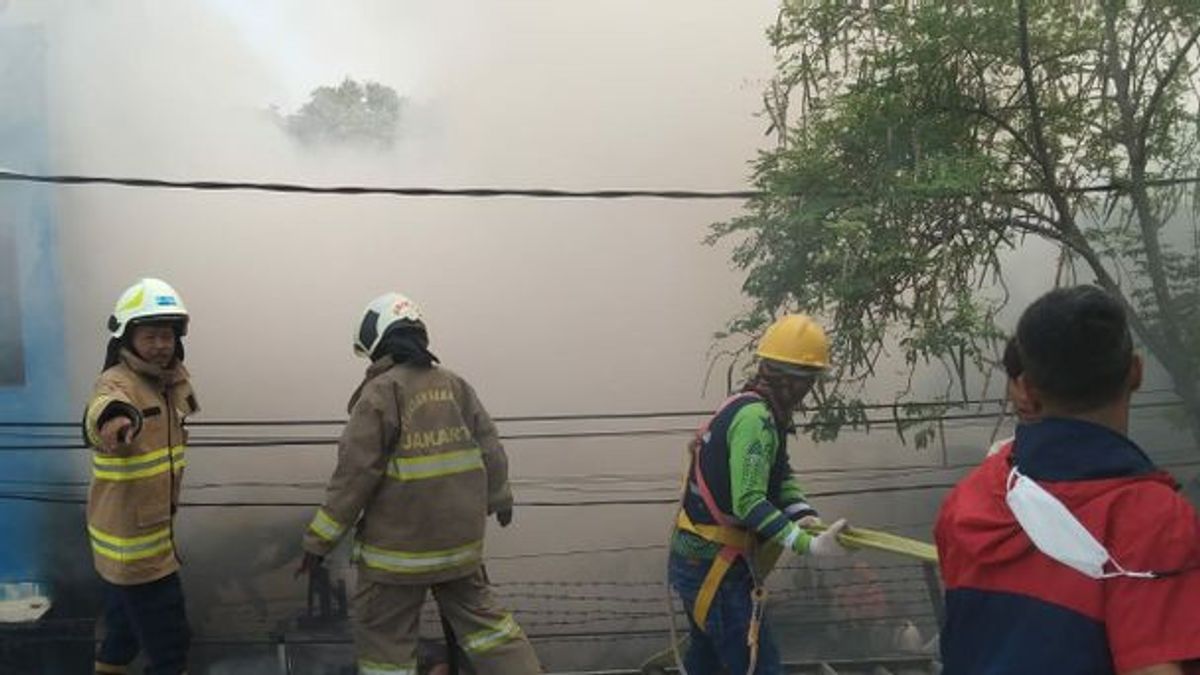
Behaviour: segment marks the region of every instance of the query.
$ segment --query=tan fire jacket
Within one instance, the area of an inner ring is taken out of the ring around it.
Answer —
[[[512,507],[507,474],[507,458],[492,421],[468,382],[445,368],[395,365],[390,356],[373,363],[350,403],[350,418],[340,440],[337,466],[329,484],[324,504],[317,512],[304,537],[304,550],[323,556],[329,553],[351,525],[357,524],[353,557],[362,578],[383,583],[414,584],[436,583],[470,575],[480,567],[487,514]]]
[[[120,363],[104,371],[98,379],[84,416],[84,432],[93,449],[93,474],[87,508],[87,521],[96,569],[102,578],[119,586],[146,583],[165,577],[180,567],[174,548],[173,518],[178,502],[183,471],[186,464],[184,420],[199,409],[185,369],[181,363],[166,371],[143,360],[127,350],[122,350]],[[111,454],[99,450],[99,429],[106,420],[119,415],[131,417],[136,436]]]

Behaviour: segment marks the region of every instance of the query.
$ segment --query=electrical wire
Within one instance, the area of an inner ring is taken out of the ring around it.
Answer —
[[[561,500],[517,500],[514,506],[541,508],[564,508],[610,506],[658,506],[678,503],[678,496],[596,499],[567,501]],[[862,487],[806,491],[806,497],[840,497],[870,494],[903,493],[954,488],[958,481],[939,481],[935,482],[901,485],[873,485]],[[200,508],[271,507],[292,507],[315,508],[320,505],[314,501],[254,501],[248,500],[204,501],[182,500],[180,506]],[[0,492],[0,500],[21,501],[54,504],[81,505],[87,503],[83,497],[42,491],[16,492]],[[1159,464],[1161,469],[1176,469],[1200,466],[1200,460]],[[72,486],[80,487],[84,484],[79,481],[69,482]],[[207,487],[226,487],[219,483],[209,483]],[[5,483],[14,483],[14,479],[5,479]],[[48,487],[54,487],[54,482],[46,482]],[[967,465],[962,468],[969,468],[975,465]],[[15,482],[20,486],[26,483]],[[290,487],[286,484],[277,487]],[[918,523],[911,527],[920,527]]]
[[[135,188],[176,189],[199,191],[254,191],[274,193],[335,195],[349,196],[382,195],[405,197],[497,198],[510,197],[545,199],[624,199],[647,198],[674,200],[746,200],[765,196],[769,193],[753,190],[627,189],[590,189],[471,187],[464,188],[400,187],[353,185],[321,186],[282,182],[211,180],[175,180],[159,178],[63,174],[42,174],[0,170],[0,181],[66,185],[105,185]],[[997,196],[1016,196],[1046,193],[1043,188],[990,188],[981,186],[978,190],[923,189],[919,190],[891,191],[892,198],[906,196],[919,200]],[[1121,180],[1092,185],[1062,187],[1063,192],[1073,194],[1124,192],[1130,187]],[[1174,187],[1200,183],[1200,176],[1143,180],[1142,185],[1149,188]],[[796,193],[796,197],[813,196],[850,197],[864,193],[852,190],[833,191],[828,190],[817,193]]]
[[[498,424],[515,423],[550,423],[570,421],[610,421],[670,418],[704,418],[712,415],[712,410],[667,410],[663,411],[635,411],[604,413],[557,413],[497,416],[492,419]],[[969,399],[958,400],[932,400],[900,402],[867,402],[860,405],[839,405],[826,407],[832,410],[895,410],[946,407],[956,409],[1006,404],[1008,400],[1001,398]],[[188,421],[189,428],[223,427],[293,427],[340,426],[346,423],[346,418],[314,418],[310,419],[221,419]],[[0,420],[0,429],[18,428],[78,430],[80,423],[76,421],[26,421]],[[1138,401],[1134,403],[1133,408],[1145,407],[1180,406],[1180,401],[1172,400],[1161,402]],[[1173,395],[1174,391],[1166,387],[1139,391],[1139,398],[1154,395]],[[895,418],[890,417],[878,423],[894,422]],[[76,438],[78,434],[72,433],[68,437]]]

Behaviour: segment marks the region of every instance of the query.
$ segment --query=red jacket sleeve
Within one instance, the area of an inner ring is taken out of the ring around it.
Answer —
[[[1117,507],[1110,520],[1113,529],[1108,540],[1110,555],[1127,570],[1167,572],[1168,576],[1158,579],[1113,578],[1105,582],[1105,619],[1111,651],[1117,671],[1124,672],[1163,663],[1200,660],[1200,520],[1192,506],[1166,484],[1130,491],[1113,505]]]

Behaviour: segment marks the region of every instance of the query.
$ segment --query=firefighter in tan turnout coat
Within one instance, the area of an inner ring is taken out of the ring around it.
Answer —
[[[147,675],[177,675],[185,672],[190,637],[175,547],[174,520],[186,458],[184,419],[199,409],[183,364],[182,338],[188,330],[188,313],[174,288],[157,279],[142,279],[122,294],[108,323],[111,336],[103,369],[84,413],[84,435],[92,449],[92,478],[87,507],[87,527],[96,568],[105,587],[103,636],[96,656],[95,673],[122,675],[140,651],[145,653]]]
[[[512,520],[512,500],[507,477],[507,459],[494,425],[471,386],[460,377],[435,363],[419,308],[403,295],[388,293],[370,302],[355,336],[355,353],[372,361],[364,380],[349,402],[350,418],[339,442],[338,461],[323,503],[305,533],[303,573],[316,567],[350,529],[355,529],[353,556],[358,572],[358,585],[353,598],[352,617],[360,675],[414,675],[420,611],[429,590],[478,674],[527,675],[541,670],[531,646],[511,614],[498,607],[482,571],[482,553],[487,515],[494,514],[503,527]]]

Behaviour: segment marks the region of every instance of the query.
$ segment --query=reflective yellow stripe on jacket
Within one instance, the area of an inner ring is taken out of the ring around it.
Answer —
[[[466,450],[454,451],[416,457],[395,457],[389,462],[388,475],[396,480],[411,481],[441,477],[483,469],[482,452],[478,447]]]
[[[418,671],[415,664],[400,665],[396,664],[376,662],[364,660],[358,660],[359,675],[417,675]]]
[[[94,553],[119,562],[125,563],[155,556],[172,549],[171,530],[169,526],[156,531],[148,535],[130,538],[118,537],[101,531],[90,524],[88,528]]]
[[[95,478],[104,480],[119,481],[136,480],[153,476],[169,471],[173,467],[176,471],[186,467],[185,446],[176,446],[171,448],[164,448],[148,453],[127,457],[114,457],[97,452],[93,453],[93,473]]]
[[[482,559],[483,541],[478,541],[464,546],[446,550],[417,552],[402,551],[379,548],[358,542],[355,546],[354,559],[362,562],[368,567],[399,574],[421,574],[435,572],[480,563]]]
[[[309,530],[313,532],[323,539],[330,542],[335,542],[340,539],[346,528],[331,517],[323,508],[319,508],[309,526]]]
[[[510,614],[505,616],[500,622],[490,628],[469,634],[463,644],[464,649],[470,654],[480,654],[485,653],[501,645],[518,638],[522,635],[521,629]]]

